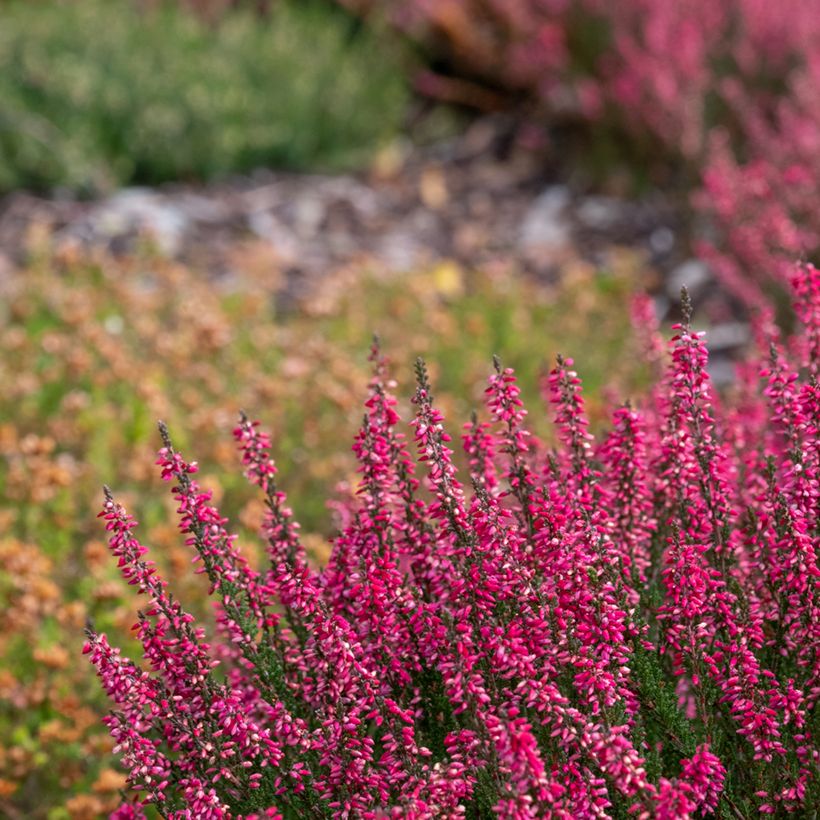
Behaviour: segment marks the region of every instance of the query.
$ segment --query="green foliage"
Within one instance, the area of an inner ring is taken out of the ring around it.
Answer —
[[[17,2],[0,5],[0,190],[21,186],[39,188],[67,187],[84,192],[102,191],[122,183],[204,178],[270,165],[292,168],[334,168],[355,165],[396,129],[403,113],[405,91],[398,59],[371,33],[355,29],[345,17],[314,3],[280,3],[264,20],[244,11],[230,12],[215,26],[169,4],[147,13],[126,0],[86,0],[63,4],[50,1],[36,4]]]

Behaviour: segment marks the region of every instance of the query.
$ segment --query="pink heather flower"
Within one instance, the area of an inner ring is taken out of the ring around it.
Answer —
[[[114,816],[141,817],[152,803],[168,818],[461,818],[477,814],[516,818],[606,818],[627,810],[638,818],[696,818],[753,807],[761,813],[812,812],[820,756],[811,717],[820,696],[820,600],[816,521],[820,500],[820,393],[814,373],[820,294],[813,269],[802,267],[794,287],[803,300],[797,338],[778,338],[766,316],[756,323],[757,344],[771,348],[762,364],[744,362],[737,391],[718,404],[706,372],[706,341],[685,319],[676,329],[662,389],[614,412],[610,429],[593,440],[584,410],[581,381],[570,359],[560,359],[546,386],[555,415],[557,448],[547,453],[530,435],[515,373],[497,363],[486,390],[488,422],[475,417],[462,436],[471,482],[462,485],[442,415],[433,402],[426,368],[419,362],[412,428],[418,459],[408,453],[383,355],[373,346],[374,372],[354,448],[360,474],[356,494],[340,503],[342,525],[326,568],[311,567],[270,454],[270,438],[243,414],[234,433],[247,477],[264,494],[267,567],[251,570],[211,499],[194,478],[197,469],[165,443],[159,462],[178,503],[181,530],[211,580],[221,644],[212,650],[193,618],[171,594],[134,534],[135,522],[107,493],[102,515],[123,575],[148,602],[135,629],[147,664],[139,668],[90,628],[85,649],[117,711],[105,718],[138,801],[126,801]]]
[[[715,812],[723,789],[726,772],[719,758],[710,751],[708,743],[698,746],[693,757],[681,761],[681,774],[673,781],[662,779],[655,800],[653,813],[643,812],[639,814],[640,818],[658,817],[673,820],[698,816],[708,816]]]
[[[572,369],[574,364],[572,359],[559,356],[555,367],[548,376],[548,392],[549,400],[556,408],[555,422],[558,436],[565,447],[569,462],[565,467],[566,479],[572,492],[577,494],[585,505],[591,505],[590,487],[595,478],[590,459],[593,437],[587,430],[589,423],[585,413],[581,382],[577,372]]]
[[[138,802],[126,802],[109,814],[109,820],[144,820],[146,817],[142,804]]]
[[[651,562],[650,547],[657,525],[653,505],[654,484],[649,477],[644,418],[640,412],[630,407],[622,407],[614,413],[612,431],[600,447],[597,454],[604,466],[602,485],[602,500],[608,511],[609,536],[617,552],[616,557],[630,601],[634,605],[640,588],[647,582],[646,574]]]
[[[713,414],[713,400],[710,380],[706,370],[708,355],[702,333],[693,332],[689,324],[689,297],[684,293],[684,323],[672,326],[677,333],[672,340],[672,359],[667,378],[669,393],[666,412],[666,427],[661,443],[662,460],[657,469],[668,490],[669,500],[677,499],[671,511],[682,523],[683,528],[692,538],[704,540],[718,557],[729,549],[726,539],[726,525],[732,514],[729,486],[733,478],[730,473],[731,463],[718,442],[718,433]]]
[[[716,811],[718,804],[719,797],[722,791],[726,772],[722,763],[710,750],[708,744],[702,744],[697,748],[694,757],[681,762],[682,768],[678,783],[679,790],[687,792],[695,810],[705,814]]]
[[[497,444],[495,438],[490,431],[491,424],[484,422],[479,422],[475,413],[470,423],[464,425],[464,431],[462,435],[462,442],[464,451],[468,458],[471,478],[475,482],[482,485],[490,492],[497,492],[499,484],[495,463],[496,450]]]
[[[198,482],[191,477],[199,470],[196,464],[187,462],[173,449],[166,427],[160,425],[165,446],[160,451],[157,463],[161,468],[162,479],[177,482],[173,489],[174,498],[178,502],[179,528],[187,536],[186,543],[196,548],[196,561],[201,561],[203,566],[198,570],[207,574],[211,582],[211,594],[218,593],[221,605],[218,615],[218,622],[232,643],[240,650],[252,646],[258,630],[271,627],[272,621],[266,618],[264,598],[257,573],[249,567],[246,560],[234,546],[236,536],[229,534],[225,528],[226,521],[210,503],[211,493],[200,489]]]
[[[798,319],[802,322],[804,329],[803,335],[796,338],[804,340],[801,365],[807,368],[812,376],[817,377],[820,372],[820,316],[817,309],[820,304],[820,271],[811,264],[801,264],[791,279],[791,283],[794,294],[794,306]]]

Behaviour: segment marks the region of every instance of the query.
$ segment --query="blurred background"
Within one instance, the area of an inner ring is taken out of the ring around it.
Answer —
[[[428,359],[439,401],[454,434],[480,404],[493,353],[518,370],[536,434],[549,439],[549,416],[539,386],[556,353],[573,356],[584,382],[594,431],[618,403],[641,392],[650,375],[629,320],[632,294],[649,291],[659,320],[674,318],[681,285],[690,287],[700,324],[709,327],[712,377],[731,391],[735,361],[749,340],[749,315],[765,306],[788,324],[784,295],[792,260],[816,258],[820,234],[816,196],[820,174],[820,15],[815,0],[691,0],[674,4],[657,0],[225,0],[0,0],[0,730],[0,818],[100,818],[117,805],[124,781],[99,718],[108,709],[91,670],[79,655],[86,617],[126,646],[137,603],[119,580],[96,516],[105,482],[141,521],[140,534],[188,607],[205,615],[204,586],[190,571],[190,553],[175,529],[174,506],[154,467],[157,418],[167,421],[177,447],[195,460],[253,560],[262,504],[245,485],[230,433],[240,407],[271,430],[281,477],[314,559],[325,561],[335,521],[327,505],[356,482],[349,446],[363,410],[371,335],[378,331],[404,400],[412,393],[412,363],[418,354]]]

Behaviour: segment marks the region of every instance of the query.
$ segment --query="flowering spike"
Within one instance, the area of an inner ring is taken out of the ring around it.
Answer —
[[[681,306],[682,324],[684,328],[688,329],[690,325],[693,312],[693,308],[691,298],[687,287],[685,285],[681,287],[680,296]]]
[[[587,431],[589,424],[585,411],[581,380],[573,367],[574,361],[559,354],[556,358],[556,366],[549,375],[547,382],[547,392],[549,400],[556,408],[555,421],[559,438],[567,450],[569,461],[565,466],[566,479],[582,505],[587,506],[592,504],[592,488],[595,478],[590,462],[590,455],[593,438]]]
[[[164,421],[160,420],[157,423],[158,430],[160,434],[164,447],[171,449],[172,445],[168,428]]]

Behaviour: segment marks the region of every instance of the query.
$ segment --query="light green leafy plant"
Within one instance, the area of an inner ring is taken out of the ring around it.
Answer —
[[[65,186],[82,191],[97,191],[133,181],[153,183],[174,179],[207,178],[269,165],[298,169],[347,167],[360,162],[397,128],[404,110],[405,90],[397,52],[373,34],[359,30],[342,14],[317,5],[281,3],[264,19],[245,11],[231,12],[211,26],[192,13],[167,4],[147,12],[124,0],[90,0],[78,3],[9,3],[0,5],[0,188]]]

